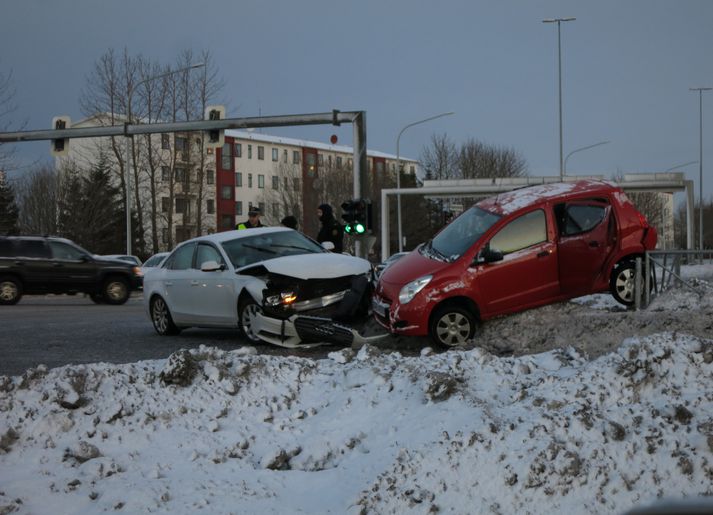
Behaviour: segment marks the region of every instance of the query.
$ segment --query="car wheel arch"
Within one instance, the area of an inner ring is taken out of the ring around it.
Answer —
[[[455,296],[444,299],[432,306],[428,318],[429,328],[433,320],[434,314],[443,307],[455,306],[467,309],[473,313],[477,321],[481,322],[481,316],[479,308],[474,300],[466,296]]]

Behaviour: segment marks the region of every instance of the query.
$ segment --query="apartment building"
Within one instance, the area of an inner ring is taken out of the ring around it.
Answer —
[[[325,202],[331,203],[339,219],[339,203],[353,196],[353,151],[351,147],[269,135],[248,131],[226,131],[224,147],[216,151],[217,222],[219,231],[233,229],[235,224],[247,218],[247,213],[251,206],[259,206],[263,214],[263,224],[278,225],[283,216],[292,215],[298,219],[300,229],[310,236],[318,232],[317,206]],[[364,196],[371,196],[373,200],[378,202],[378,193],[383,185],[395,181],[397,161],[396,155],[367,150],[369,183],[364,189]],[[401,164],[406,174],[416,175],[419,165],[416,160],[401,157]]]

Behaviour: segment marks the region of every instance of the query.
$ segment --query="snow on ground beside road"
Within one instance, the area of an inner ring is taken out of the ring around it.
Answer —
[[[33,369],[18,377],[0,376],[0,514],[9,513],[231,513],[527,513],[617,513],[667,497],[713,495],[713,297],[678,289],[661,295],[646,312],[613,311],[603,298],[550,306],[487,323],[478,337],[479,348],[409,357],[369,347],[336,351],[323,360],[257,355],[253,348],[224,351],[208,347],[176,353],[167,359],[124,365],[99,364]]]
[[[713,341],[683,335],[661,334],[627,341],[618,351],[590,362],[570,349],[514,358],[499,358],[478,349],[412,358],[380,353],[373,347],[335,352],[326,360],[258,356],[242,350],[226,352],[211,348],[178,352],[169,359],[126,365],[98,365],[29,370],[24,376],[2,379],[0,403],[0,512],[55,513],[95,513],[100,511],[194,513],[360,513],[442,512],[485,513],[619,512],[662,496],[713,495]]]

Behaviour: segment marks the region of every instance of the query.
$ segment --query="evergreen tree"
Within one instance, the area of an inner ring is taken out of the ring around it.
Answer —
[[[110,177],[109,163],[106,155],[101,153],[97,162],[90,170],[84,171],[70,167],[64,170],[59,215],[59,222],[61,234],[96,254],[109,254],[121,252],[125,245],[125,222],[121,193],[118,187],[113,186]]]
[[[16,203],[14,190],[3,172],[0,172],[0,235],[19,235],[18,218],[19,211]]]

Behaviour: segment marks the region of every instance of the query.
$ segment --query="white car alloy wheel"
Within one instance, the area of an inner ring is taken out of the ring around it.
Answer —
[[[173,335],[177,334],[181,331],[173,322],[170,312],[166,303],[163,298],[157,296],[152,300],[150,312],[153,325],[157,333],[161,335]]]
[[[253,343],[259,343],[262,341],[257,334],[254,323],[256,315],[263,312],[259,305],[251,299],[241,304],[240,321],[242,331],[247,338],[249,340]]]
[[[634,292],[634,280],[635,272],[630,268],[625,268],[618,274],[617,274],[615,286],[618,294],[625,302],[633,302]]]

